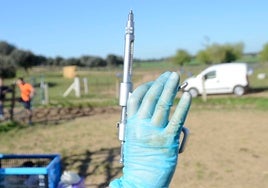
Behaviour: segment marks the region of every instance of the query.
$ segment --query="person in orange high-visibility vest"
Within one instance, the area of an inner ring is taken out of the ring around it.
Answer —
[[[17,83],[16,81],[18,88],[19,86],[21,96],[19,100],[19,102],[21,102],[26,110],[28,115],[28,123],[31,124],[32,124],[32,108],[31,101],[33,97],[35,92],[34,87],[30,84],[25,82],[23,78],[18,78]]]

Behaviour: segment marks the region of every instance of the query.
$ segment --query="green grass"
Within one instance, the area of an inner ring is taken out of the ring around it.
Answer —
[[[9,130],[19,129],[21,128],[21,124],[19,122],[9,121],[7,122],[1,122],[0,125],[0,133],[3,133],[1,132],[5,133],[11,131]]]
[[[69,79],[63,78],[63,70],[59,67],[35,67],[29,71],[29,76],[22,70],[18,70],[17,77],[21,76],[25,78],[25,80],[30,82],[35,83],[37,92],[34,101],[34,106],[36,107],[41,106],[41,91],[39,85],[42,79],[49,84],[49,96],[50,102],[49,106],[114,106],[118,105],[118,87],[120,80],[116,75],[122,73],[122,67],[115,68],[111,69],[105,68],[100,69],[78,68],[77,73],[81,81],[81,86],[83,86],[82,78],[88,78],[89,94],[84,94],[82,87],[82,96],[79,98],[75,97],[74,92],[71,92],[67,97],[63,97],[63,94],[73,82],[73,79]],[[133,83],[139,83],[142,81],[142,77],[147,74],[152,74],[157,75],[165,71],[181,71],[181,81],[185,80],[190,75],[195,75],[208,66],[206,65],[199,65],[193,64],[182,67],[179,66],[167,61],[162,62],[134,63],[133,66]],[[267,109],[266,97],[256,97],[254,98],[250,95],[246,95],[241,98],[235,97],[231,95],[222,95],[214,98],[209,97],[207,103],[202,102],[201,98],[192,100],[194,104],[208,106],[212,105],[233,106],[253,106],[259,109]],[[257,75],[260,73],[266,73],[268,76],[268,64],[254,63],[249,63],[254,69],[254,73],[249,78],[250,85],[253,90],[259,91],[268,92],[268,78],[261,80],[257,79]],[[6,84],[14,83],[14,79],[6,80]],[[20,95],[17,88],[17,96]]]
[[[197,109],[209,109],[213,110],[218,109],[222,109],[235,110],[239,109],[258,110],[268,110],[268,101],[266,97],[245,97],[247,96],[241,97],[237,97],[233,96],[227,97],[223,97],[217,96],[216,98],[208,96],[207,100],[208,101],[204,102],[201,97],[197,98],[194,98],[192,102],[192,108]]]

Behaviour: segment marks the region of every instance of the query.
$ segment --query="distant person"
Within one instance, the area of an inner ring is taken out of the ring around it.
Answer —
[[[31,124],[32,124],[32,107],[31,102],[35,92],[34,87],[30,84],[25,82],[23,78],[18,78],[17,82],[16,83],[20,90],[21,96],[19,100],[19,102],[21,102],[26,110],[28,115],[28,123]]]
[[[9,87],[5,86],[3,82],[3,78],[0,77],[0,121],[5,119],[4,116],[4,105],[5,95],[6,93],[11,91],[11,89]]]

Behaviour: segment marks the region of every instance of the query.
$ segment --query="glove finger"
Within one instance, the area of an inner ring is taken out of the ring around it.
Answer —
[[[154,82],[148,82],[144,84],[143,84],[136,88],[130,96],[128,100],[127,107],[127,113],[128,117],[130,117],[137,113],[137,112],[144,97],[146,93],[149,89],[153,83]]]
[[[189,110],[191,103],[191,96],[188,92],[184,92],[182,96],[177,107],[168,124],[166,128],[166,132],[169,134],[174,135],[174,136],[179,135],[178,133],[180,132],[187,116],[187,114]]]
[[[173,72],[170,76],[165,85],[162,93],[158,101],[156,106],[155,111],[152,117],[151,123],[156,126],[161,127],[165,127],[167,124],[169,116],[170,110],[170,109],[173,104],[174,99],[177,93],[179,80],[179,75],[175,72]]]
[[[163,90],[165,84],[171,73],[169,72],[165,72],[159,77],[155,80],[153,84],[145,95],[138,112],[138,116],[143,119],[150,118],[151,118],[155,108],[157,102]]]

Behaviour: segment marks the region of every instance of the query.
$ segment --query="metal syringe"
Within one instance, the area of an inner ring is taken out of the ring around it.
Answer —
[[[127,101],[129,96],[132,91],[132,66],[133,62],[134,44],[134,16],[132,10],[131,10],[128,16],[128,19],[125,32],[125,37],[124,60],[123,77],[122,81],[120,84],[119,104],[122,108],[121,115],[121,119],[119,123],[118,122],[119,133],[118,137],[121,142],[121,151],[120,162],[123,163],[123,159],[124,151],[123,147],[125,140],[125,128],[127,121]]]

